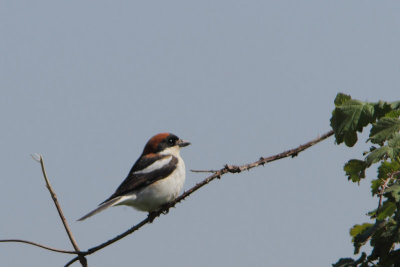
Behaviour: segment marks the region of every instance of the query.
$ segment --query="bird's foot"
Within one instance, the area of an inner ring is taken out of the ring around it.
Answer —
[[[165,215],[168,214],[169,210],[171,206],[170,207],[170,203],[167,203],[165,204],[160,207],[161,213]]]
[[[148,215],[149,223],[152,223],[156,217],[158,217],[160,214],[156,211],[152,211],[154,212],[149,212]]]
[[[166,215],[167,213],[168,215],[169,210],[171,207],[170,203],[165,203],[167,204],[162,205],[158,210],[150,212],[148,214],[149,223],[152,223],[156,217],[158,217],[162,214]]]

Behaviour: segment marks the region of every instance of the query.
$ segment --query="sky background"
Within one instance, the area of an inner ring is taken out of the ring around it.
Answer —
[[[81,249],[85,250],[120,234],[147,216],[128,207],[111,208],[83,222],[75,221],[111,195],[127,174],[149,138],[156,133],[169,131],[193,143],[181,152],[188,169],[215,169],[227,164],[244,164],[300,145],[330,130],[329,122],[335,96],[339,92],[350,94],[355,98],[369,101],[400,100],[400,1],[392,1],[119,1],[4,1],[0,1],[0,149],[1,178],[0,183],[0,239],[21,238],[64,249],[72,249],[44,183],[39,164],[31,159],[30,153],[43,153],[50,180]],[[226,175],[197,192],[170,212],[133,234],[87,258],[91,266],[329,266],[340,258],[352,256],[353,249],[349,232],[351,225],[367,221],[365,213],[377,206],[377,200],[371,198],[368,180],[358,186],[347,181],[342,168],[347,159],[358,158],[369,146],[362,141],[352,149],[335,145],[332,137],[293,158],[280,160],[238,175]],[[73,257],[21,244],[0,244],[0,266],[62,266]],[[207,175],[188,172],[185,188],[189,188]],[[376,174],[374,169],[367,173],[369,181]]]

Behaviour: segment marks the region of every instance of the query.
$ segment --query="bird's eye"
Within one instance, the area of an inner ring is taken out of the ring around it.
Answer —
[[[168,138],[168,143],[172,145],[174,144],[174,139],[170,138],[169,140]]]

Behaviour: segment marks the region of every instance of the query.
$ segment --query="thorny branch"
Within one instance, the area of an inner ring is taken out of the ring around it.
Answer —
[[[78,246],[70,230],[67,222],[58,203],[57,198],[47,178],[45,170],[42,155],[35,159],[40,162],[47,186],[49,190],[58,211],[67,233],[74,247],[75,251],[69,251],[52,248],[29,241],[12,239],[8,240],[0,240],[0,242],[20,242],[29,244],[60,253],[77,254],[77,256],[68,262],[65,267],[69,266],[78,260],[81,262],[82,266],[87,266],[87,262],[85,256],[92,254],[114,243],[132,233],[138,230],[145,225],[151,222],[162,214],[168,213],[169,209],[179,203],[190,195],[216,178],[220,179],[224,175],[228,173],[237,173],[257,167],[273,161],[288,157],[295,157],[301,152],[333,135],[334,131],[330,131],[304,144],[297,147],[269,157],[262,157],[257,161],[239,166],[226,164],[222,169],[216,170],[191,170],[194,172],[206,172],[213,173],[202,181],[186,191],[180,196],[172,202],[165,205],[158,211],[150,213],[147,218],[146,218],[126,231],[115,237],[99,245],[93,247],[85,251],[80,251]]]
[[[245,170],[249,170],[255,167],[280,159],[287,157],[295,157],[301,152],[323,140],[333,135],[334,131],[329,131],[321,136],[296,148],[289,150],[283,152],[266,158],[262,157],[257,161],[247,164],[239,166],[231,165],[226,164],[223,168],[219,170],[213,171],[212,170],[213,174],[206,178],[201,182],[197,184],[185,192],[171,203],[170,203],[159,210],[153,213],[149,214],[149,216],[138,224],[130,228],[130,229],[100,245],[93,247],[82,253],[84,256],[92,254],[101,249],[115,242],[136,231],[146,224],[151,222],[157,217],[168,212],[170,208],[175,207],[175,205],[183,200],[190,195],[216,178],[221,178],[222,175],[229,173],[238,173]],[[64,266],[67,267],[79,259],[75,257],[69,262]],[[209,170],[204,172],[210,172]]]

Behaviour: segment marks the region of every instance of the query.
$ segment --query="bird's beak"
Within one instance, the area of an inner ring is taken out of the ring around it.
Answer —
[[[179,139],[177,142],[178,146],[181,147],[185,147],[191,144],[191,143],[185,140]]]

